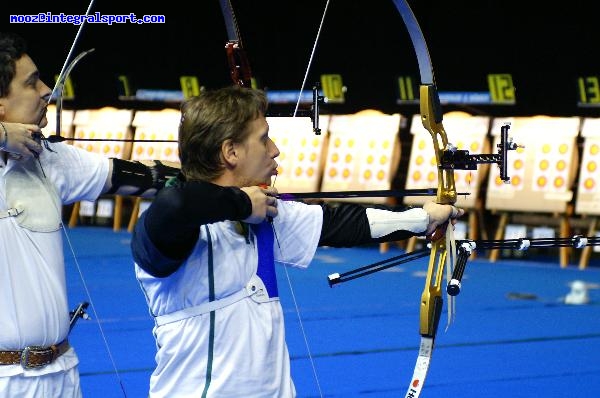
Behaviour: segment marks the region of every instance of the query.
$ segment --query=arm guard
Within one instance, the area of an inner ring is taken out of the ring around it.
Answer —
[[[114,194],[118,191],[120,187],[126,186],[139,188],[129,195],[138,196],[145,196],[150,190],[154,193],[164,187],[167,180],[177,175],[180,169],[164,165],[160,160],[153,160],[154,164],[149,167],[138,161],[129,161],[116,158],[112,158],[112,165],[111,188],[105,193],[110,194]]]
[[[355,204],[341,204],[335,207],[323,205],[323,224],[319,246],[348,247],[369,243],[376,243],[401,240],[417,235],[423,234],[427,227],[429,218],[427,213],[422,209],[418,208],[412,209],[401,209],[383,206],[379,208],[368,208],[364,206]]]

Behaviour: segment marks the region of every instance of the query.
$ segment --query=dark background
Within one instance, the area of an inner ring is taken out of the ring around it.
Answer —
[[[487,91],[487,73],[511,73],[516,90],[517,105],[464,107],[468,111],[496,116],[545,114],[595,116],[598,108],[578,108],[577,76],[600,76],[600,63],[598,55],[598,15],[591,1],[571,1],[563,3],[513,1],[414,1],[409,1],[424,33],[434,67],[437,86],[440,91]],[[85,24],[73,54],[92,48],[97,50],[82,60],[71,74],[77,98],[67,103],[66,107],[85,108],[109,105],[120,107],[164,107],[164,104],[136,104],[119,101],[118,75],[127,75],[133,88],[180,89],[179,75],[197,75],[202,86],[213,89],[231,83],[224,48],[227,36],[218,0],[191,2],[140,2],[96,0],[91,10],[105,14],[166,15],[166,24]],[[340,73],[348,89],[345,105],[328,105],[327,112],[348,113],[370,108],[407,114],[418,112],[416,105],[397,105],[397,76],[410,75],[418,80],[418,68],[414,51],[404,24],[391,0],[331,0],[307,79],[307,89],[324,73]],[[254,73],[261,88],[276,90],[298,90],[301,86],[325,6],[326,0],[285,1],[265,0],[232,0],[244,46]],[[20,33],[29,41],[30,53],[49,86],[60,71],[79,26],[64,24],[9,24],[9,15],[46,12],[84,15],[88,2],[68,2],[61,0],[38,7],[25,2],[2,5],[4,21],[0,29]],[[448,105],[444,111],[462,107]]]

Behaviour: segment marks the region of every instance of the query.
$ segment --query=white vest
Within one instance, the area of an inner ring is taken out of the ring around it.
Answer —
[[[9,209],[2,209],[0,216],[15,216],[19,225],[34,232],[51,232],[59,229],[61,222],[61,203],[60,198],[54,187],[44,175],[41,168],[36,159],[33,158],[27,161],[14,164],[12,168],[6,172],[5,178],[6,188],[6,199]]]

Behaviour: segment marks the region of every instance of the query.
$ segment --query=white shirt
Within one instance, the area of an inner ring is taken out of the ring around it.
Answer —
[[[207,385],[207,373],[211,374],[207,397],[261,397],[286,398],[295,396],[295,389],[290,374],[290,361],[285,338],[283,314],[279,299],[259,304],[248,297],[214,312],[214,323],[208,313],[155,327],[154,332],[158,350],[156,356],[157,366],[151,378],[150,397],[199,397]],[[199,240],[192,254],[176,272],[165,278],[154,278],[136,265],[136,276],[140,282],[152,314],[157,316],[209,302],[207,233],[202,226]],[[236,229],[236,223],[227,221],[208,225],[212,244],[215,299],[226,297],[242,289],[257,271],[258,255],[253,235],[249,244]],[[278,202],[278,215],[272,223],[279,243],[274,242],[275,261],[289,266],[307,267],[313,258],[319,241],[322,224],[322,211],[320,207],[294,202]]]
[[[15,350],[34,345],[46,347],[60,342],[67,337],[69,329],[69,312],[66,288],[61,223],[52,232],[35,232],[20,226],[15,217],[0,218],[0,309],[0,350]],[[24,215],[40,210],[48,213],[47,221],[36,215],[36,222],[51,224],[60,219],[62,208],[55,203],[66,204],[81,200],[94,200],[99,196],[107,178],[110,160],[101,156],[61,143],[51,145],[52,152],[46,149],[40,155],[40,160],[49,189],[44,188],[43,174],[38,173],[40,180],[32,180],[30,186],[57,197],[53,201],[43,194],[40,200],[32,200],[30,195],[21,199],[25,201]],[[6,210],[15,200],[7,191],[7,182],[25,168],[32,170],[41,170],[37,159],[22,162],[10,159],[6,165],[0,159],[0,210]],[[41,369],[24,371],[20,365],[0,365],[0,377],[19,374],[43,374],[71,368],[78,363],[74,350],[70,350],[53,363]]]

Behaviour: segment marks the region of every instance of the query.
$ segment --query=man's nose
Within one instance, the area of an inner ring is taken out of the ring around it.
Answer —
[[[280,152],[277,146],[274,142],[272,142],[273,148],[273,156],[271,157],[275,158],[279,156],[280,154]]]
[[[41,82],[41,86],[40,90],[42,99],[47,103],[49,103],[51,99],[52,91],[44,82]]]

